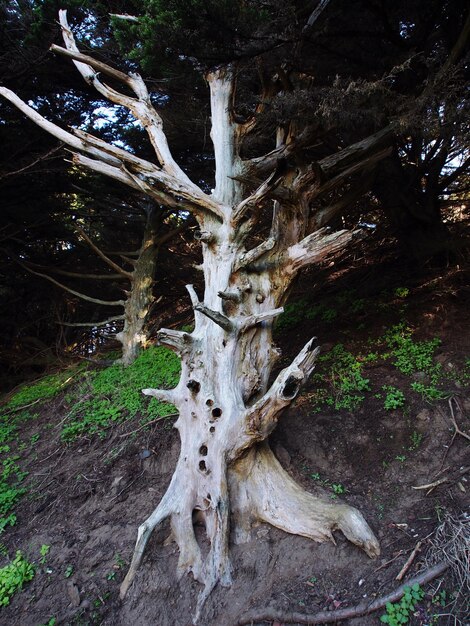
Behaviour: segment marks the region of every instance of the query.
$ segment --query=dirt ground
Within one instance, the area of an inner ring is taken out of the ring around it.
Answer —
[[[469,508],[470,481],[463,468],[469,464],[468,440],[454,433],[451,410],[462,431],[470,434],[470,399],[464,386],[449,383],[449,398],[429,404],[422,400],[414,400],[407,411],[385,411],[379,400],[370,396],[356,412],[331,410],[313,414],[309,397],[314,388],[311,382],[281,421],[270,442],[278,458],[295,479],[314,494],[347,502],[361,510],[380,540],[382,553],[375,562],[337,533],[336,544],[317,544],[264,525],[253,530],[250,543],[231,546],[235,580],[231,589],[216,588],[207,602],[201,622],[204,626],[235,626],[248,610],[270,608],[307,613],[341,608],[386,594],[398,585],[395,579],[419,540],[424,541],[406,576],[412,576],[424,566],[431,535],[447,511],[456,516]],[[138,427],[137,421],[119,426],[103,441],[83,439],[67,446],[61,443],[57,426],[63,418],[63,397],[46,404],[34,424],[26,423],[23,440],[40,431],[42,436],[21,465],[27,471],[31,497],[24,497],[17,508],[18,523],[1,537],[11,555],[18,549],[36,556],[43,544],[51,547],[35,578],[0,611],[0,623],[11,626],[40,626],[54,617],[60,625],[147,626],[190,626],[200,586],[189,577],[176,581],[177,550],[174,543],[165,543],[170,529],[164,524],[152,537],[142,565],[125,601],[119,600],[119,588],[134,547],[137,527],[157,505],[169,482],[178,454],[177,432],[160,423],[131,437],[128,433]],[[468,273],[459,268],[445,273],[428,270],[410,284],[408,317],[422,339],[439,336],[442,341],[436,357],[444,367],[456,367],[470,355],[470,319]],[[314,333],[325,343],[357,341],[387,326],[387,318],[372,318],[366,312],[323,326],[308,320],[279,338],[287,358]],[[400,388],[403,382],[391,364],[368,364],[367,376],[378,384],[392,384]],[[454,623],[452,616],[433,618],[436,611],[428,600],[409,622],[417,625]],[[366,295],[372,278],[364,272],[358,276],[337,277],[333,290],[354,279]],[[399,267],[377,272],[387,284],[408,285]],[[379,624],[380,612],[343,622],[352,626]],[[449,574],[427,586],[426,591],[439,589],[454,590],[455,583]],[[429,492],[412,488],[432,482],[439,478],[449,479]],[[423,436],[418,447],[409,450],[413,432]],[[297,288],[300,294],[309,288],[308,276]],[[341,485],[342,494],[332,493],[332,484]]]

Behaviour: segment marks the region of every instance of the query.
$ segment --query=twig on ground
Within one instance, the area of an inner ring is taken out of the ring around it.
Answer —
[[[454,439],[457,434],[460,435],[470,441],[470,435],[469,435],[461,430],[457,424],[454,413],[452,405],[452,401],[454,401],[459,408],[460,410],[460,407],[457,401],[453,395],[449,400],[449,405],[451,413],[451,417],[453,425],[455,429],[454,437]]]
[[[428,484],[417,486],[413,486],[410,488],[417,490],[423,490],[427,489],[429,490],[425,495],[429,495],[433,489],[440,485],[450,481],[450,478],[444,476],[443,478]],[[457,474],[459,477],[470,471],[470,467],[468,466],[460,469]]]
[[[120,437],[127,437],[140,431],[148,426],[158,422],[162,420],[163,419],[171,417],[176,417],[180,414],[178,413],[175,413],[166,415],[157,418],[146,423],[140,427],[134,430],[121,435],[118,436]]]
[[[143,471],[132,481],[127,485],[117,494],[114,497],[110,499],[110,502],[114,501],[116,499],[123,493],[128,489],[144,474],[145,470],[141,470]]]
[[[448,562],[442,562],[424,571],[420,574],[405,582],[392,592],[369,603],[362,603],[353,607],[331,611],[323,611],[313,614],[304,614],[297,612],[286,613],[273,609],[254,610],[241,617],[236,626],[243,626],[255,622],[271,622],[275,621],[288,623],[313,624],[331,623],[368,614],[383,608],[389,602],[394,602],[400,599],[404,592],[404,588],[416,584],[423,585],[444,573],[449,566]]]
[[[409,557],[394,580],[401,581],[411,566],[423,543],[423,541],[421,540],[417,542],[415,547],[411,553]]]
[[[454,432],[450,442],[443,457],[441,464],[441,471],[443,466],[450,449],[452,446],[458,434],[470,441],[470,435],[460,430],[455,418],[452,402],[455,402],[456,406],[461,410],[461,408],[456,398],[453,395],[448,401],[449,406],[451,415],[451,420],[454,428]]]
[[[42,401],[42,397],[26,405],[14,408],[7,412],[2,415],[6,416],[10,415],[24,409],[28,408]]]
[[[404,551],[402,550],[400,550],[393,558],[388,561],[384,563],[380,566],[374,570],[374,573],[383,569],[392,563],[402,555]]]
[[[411,488],[415,490],[422,490],[434,488],[449,481],[450,480],[446,477],[443,478],[428,484],[416,486],[412,486]]]

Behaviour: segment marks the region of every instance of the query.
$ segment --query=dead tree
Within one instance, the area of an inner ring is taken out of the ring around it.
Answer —
[[[355,233],[344,230],[330,232],[312,212],[313,199],[339,187],[355,173],[365,171],[390,152],[386,147],[390,133],[388,128],[315,163],[304,163],[293,157],[313,141],[311,130],[290,125],[277,130],[277,146],[270,152],[257,158],[243,160],[239,155],[243,140],[256,123],[256,117],[239,124],[233,113],[235,67],[219,67],[206,75],[210,96],[212,127],[211,135],[215,156],[215,187],[211,194],[205,193],[182,171],[170,152],[160,116],[151,103],[145,83],[139,75],[120,72],[79,52],[63,11],[60,17],[66,48],[53,46],[54,51],[72,59],[86,81],[114,103],[126,106],[144,126],[156,153],[157,163],[152,163],[86,133],[68,132],[43,119],[9,90],[0,87],[0,92],[29,117],[73,148],[75,163],[104,174],[141,191],[161,204],[191,212],[198,221],[203,258],[204,293],[198,294],[191,285],[187,287],[194,311],[195,327],[192,333],[161,329],[158,334],[160,343],[173,349],[181,358],[181,379],[174,389],[146,389],[142,392],[177,406],[180,415],[175,425],[181,438],[181,453],[170,484],[158,507],[140,527],[131,567],[120,589],[124,596],[136,573],[152,530],[167,517],[171,520],[172,535],[179,548],[178,574],[189,572],[204,586],[199,596],[196,619],[204,602],[216,584],[230,585],[232,575],[229,552],[229,533],[238,542],[246,539],[252,526],[263,521],[289,532],[319,541],[333,540],[333,531],[340,530],[371,557],[379,555],[379,543],[360,512],[351,506],[324,501],[301,489],[279,464],[266,441],[284,409],[291,404],[314,368],[318,350],[312,338],[289,365],[270,383],[270,375],[280,355],[272,340],[272,322],[280,313],[290,285],[302,268],[320,262],[352,242]],[[196,509],[203,518],[211,549],[203,556],[193,529],[193,514]],[[271,212],[269,234],[252,243],[266,210]],[[126,86],[132,97],[108,86],[99,76],[106,76]]]

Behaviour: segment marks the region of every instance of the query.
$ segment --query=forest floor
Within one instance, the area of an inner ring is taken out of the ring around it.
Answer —
[[[270,442],[283,467],[308,490],[331,501],[345,501],[361,510],[380,540],[382,555],[374,561],[336,532],[336,544],[320,544],[262,525],[253,530],[250,543],[231,546],[235,580],[231,589],[216,588],[205,605],[202,626],[235,626],[251,609],[278,609],[280,617],[274,626],[283,625],[282,613],[296,611],[311,615],[321,610],[334,611],[385,595],[401,584],[395,579],[417,546],[404,581],[460,546],[452,542],[451,533],[469,541],[470,331],[469,267],[411,269],[405,264],[375,256],[373,263],[360,260],[328,267],[327,275],[307,274],[297,285],[275,332],[286,364],[311,335],[319,336],[323,356],[309,384],[280,422]],[[5,519],[0,548],[0,602],[11,602],[0,610],[0,624],[15,626],[91,625],[190,626],[199,587],[189,576],[176,580],[177,548],[166,540],[170,530],[166,524],[154,533],[135,581],[124,602],[119,599],[119,587],[133,551],[137,527],[157,505],[168,484],[177,460],[179,445],[172,418],[155,413],[146,427],[139,408],[128,420],[111,411],[105,391],[100,406],[99,427],[88,418],[77,422],[81,403],[90,402],[90,394],[78,380],[84,367],[60,373],[63,390],[53,395],[54,378],[43,379],[47,399],[9,393],[0,425],[1,442],[0,515]],[[465,589],[456,569],[449,569],[444,575],[423,586],[404,623],[418,625],[465,624]],[[25,580],[23,589],[9,596],[13,569],[7,567],[21,550],[16,573]],[[378,624],[386,610],[341,622],[353,626]],[[415,489],[438,481],[435,487]]]

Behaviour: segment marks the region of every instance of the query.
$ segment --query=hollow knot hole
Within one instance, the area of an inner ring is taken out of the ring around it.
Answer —
[[[207,456],[208,452],[208,449],[206,445],[202,445],[199,450],[200,455],[203,456]]]
[[[190,379],[186,385],[187,387],[192,393],[197,394],[200,390],[200,384],[198,381],[191,379]]]
[[[206,405],[209,407],[213,406],[214,402],[213,400],[209,398],[209,399],[206,400]]]
[[[206,464],[204,460],[201,460],[199,463],[199,469],[202,471],[207,472],[207,468]]]
[[[213,418],[217,419],[218,418],[222,415],[222,411],[219,407],[215,407],[212,411],[212,414]]]
[[[283,397],[287,399],[290,399],[295,397],[300,387],[301,380],[293,376],[289,376],[284,386],[282,393]]]

